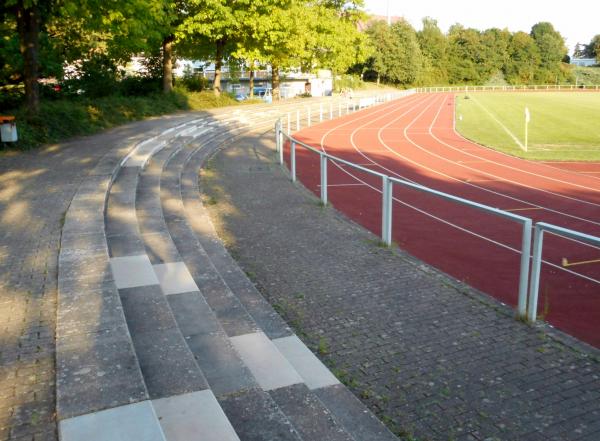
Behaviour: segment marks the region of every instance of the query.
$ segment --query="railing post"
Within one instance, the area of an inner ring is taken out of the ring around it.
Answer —
[[[327,174],[328,159],[324,152],[320,152],[320,177],[321,189],[320,193],[321,197],[321,201],[323,205],[327,205],[328,201],[327,187],[328,183]]]
[[[310,105],[307,109],[307,121],[308,119],[307,126],[310,127],[311,127],[311,110]]]
[[[292,138],[291,142],[290,151],[290,162],[291,170],[292,182],[296,182],[296,144],[294,140]]]
[[[284,148],[283,149],[284,144],[284,140],[283,133],[280,129],[279,134],[279,147],[280,145],[279,152],[279,164],[282,165],[284,164],[284,156],[283,152]]]
[[[532,323],[536,322],[538,300],[541,266],[543,243],[543,236],[544,232],[542,227],[536,224],[534,232],[533,254],[532,269],[530,283],[528,309],[528,321]]]
[[[519,292],[518,303],[518,317],[522,319],[526,318],[527,299],[529,276],[529,270],[531,251],[532,221],[528,219],[523,223],[522,244],[520,267]]]
[[[299,131],[300,131],[301,127],[300,126],[300,113],[299,109],[297,109],[296,116],[296,130]]]
[[[391,237],[392,223],[392,187],[393,183],[390,180],[388,176],[383,176],[382,181],[382,230],[381,235],[382,241],[385,245],[390,246],[392,241]]]
[[[291,134],[291,116],[289,111],[287,114],[287,131],[288,135]]]
[[[278,119],[275,125],[275,135],[276,147],[276,151],[279,153],[281,149],[280,140],[281,123],[281,119]]]
[[[338,103],[338,116],[341,117],[342,115],[342,107],[341,103]]]
[[[333,106],[331,102],[330,101],[329,106],[330,120],[334,119],[333,118]]]
[[[322,122],[323,120],[323,105],[322,101],[319,105],[319,122]]]

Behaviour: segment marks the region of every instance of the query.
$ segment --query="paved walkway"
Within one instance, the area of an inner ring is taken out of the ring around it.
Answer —
[[[129,145],[147,136],[149,132],[190,117],[186,114],[135,123],[97,135],[28,152],[0,152],[0,440],[56,440],[55,405],[55,343],[58,257],[61,233],[65,213],[77,188],[105,153],[116,145]]]
[[[198,171],[208,156],[222,144],[257,126],[272,127],[278,117],[319,100],[297,100],[270,106],[265,105],[174,116],[137,123],[101,134],[29,153],[8,153],[0,158],[0,190],[2,233],[0,260],[0,312],[3,318],[0,345],[0,440],[17,440],[110,441],[190,441],[200,434],[207,441],[325,440],[338,441],[392,441],[397,438],[358,401],[297,337],[241,271],[216,237],[197,190]],[[320,100],[337,106],[338,98]]]
[[[564,344],[551,337],[545,328],[533,328],[512,319],[510,311],[398,250],[381,249],[376,238],[328,208],[319,207],[317,199],[300,186],[292,185],[276,163],[270,134],[245,137],[215,157],[203,172],[202,188],[212,219],[229,250],[271,303],[337,375],[398,435],[417,440],[600,440],[600,365],[596,353],[578,345]]]

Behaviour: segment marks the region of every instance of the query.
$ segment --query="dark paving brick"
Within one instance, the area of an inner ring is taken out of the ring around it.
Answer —
[[[259,389],[252,389],[241,393],[217,397],[221,406],[240,438],[245,441],[263,441],[267,440],[290,441],[302,441],[297,432],[272,399],[269,394]]]
[[[186,345],[178,329],[168,329],[170,330],[152,331],[133,334],[132,338],[150,398],[154,399],[172,396],[195,391],[203,390],[208,388],[206,380],[194,360],[193,356]]]
[[[293,385],[268,392],[282,411],[287,415],[294,427],[299,433],[303,440],[355,441],[340,425],[317,397],[303,384]]]
[[[589,423],[600,412],[600,365],[593,352],[578,345],[565,345],[542,328],[532,328],[514,320],[512,314],[484,296],[428,267],[398,250],[387,250],[376,246],[376,238],[332,210],[319,207],[316,199],[299,186],[293,185],[273,163],[275,158],[270,138],[248,136],[217,155],[203,174],[202,185],[212,203],[206,205],[221,237],[246,272],[275,307],[350,389],[398,434],[410,434],[419,439],[512,440],[594,438],[599,426]],[[271,173],[256,172],[267,167]]]

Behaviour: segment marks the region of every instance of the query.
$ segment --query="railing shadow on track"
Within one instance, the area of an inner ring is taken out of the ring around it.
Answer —
[[[291,136],[292,126],[291,116],[288,112],[286,120],[287,124],[284,131],[284,121],[280,118],[275,125],[276,148],[280,165],[284,166],[284,143],[289,142],[290,159],[289,157],[291,182],[297,182],[297,172],[296,149],[301,147],[319,156],[320,186],[320,200],[325,206],[328,202],[328,168],[329,162],[349,167],[381,179],[382,208],[381,223],[381,240],[387,247],[392,245],[392,215],[393,189],[395,185],[416,190],[458,204],[470,207],[522,225],[519,276],[518,301],[516,311],[516,319],[535,323],[537,318],[539,285],[541,270],[544,230],[560,236],[581,241],[594,246],[600,246],[600,238],[573,230],[542,222],[533,223],[532,219],[424,186],[420,184],[397,178],[372,170],[317,149]],[[399,94],[372,97],[368,99],[362,99],[358,104],[346,104],[346,114],[409,95],[418,92],[424,92],[424,89],[411,89]],[[325,109],[320,105],[318,122],[323,122],[324,117],[334,118],[336,113],[333,108]],[[306,108],[305,114],[306,126],[311,127],[313,116],[310,108]],[[296,132],[301,129],[301,111],[296,112]],[[466,88],[446,88],[445,92],[454,92],[465,91]],[[343,108],[341,104],[336,116],[343,117]],[[532,257],[532,232],[535,232]],[[467,89],[472,91],[473,86]],[[509,88],[501,90],[513,90]]]

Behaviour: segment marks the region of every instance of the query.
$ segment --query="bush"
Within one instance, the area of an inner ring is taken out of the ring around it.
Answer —
[[[119,82],[119,92],[124,96],[146,96],[151,94],[160,92],[162,84],[162,78],[142,77],[132,76],[134,77],[126,77]]]
[[[209,88],[209,81],[208,79],[198,75],[192,75],[188,76],[186,75],[177,81],[178,84],[184,87],[187,91],[192,92],[201,92]]]

